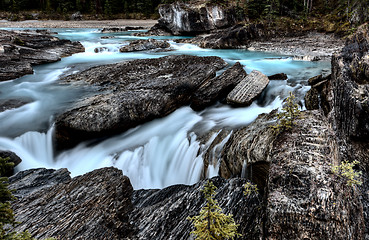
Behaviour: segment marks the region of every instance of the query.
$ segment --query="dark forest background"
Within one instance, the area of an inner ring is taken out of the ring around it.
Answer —
[[[133,18],[158,18],[157,9],[159,4],[171,3],[176,0],[0,0],[0,11],[12,13],[17,13],[23,11],[36,11],[45,13],[54,14],[61,16],[79,11],[83,14],[90,15],[99,15],[108,18],[120,17]],[[195,2],[205,2],[223,4],[226,6],[236,6],[240,15],[244,15],[251,19],[254,19],[273,16],[285,16],[293,18],[302,18],[308,16],[316,16],[329,14],[338,18],[345,18],[349,20],[355,17],[355,13],[365,17],[369,15],[369,0],[211,0],[207,1],[203,0],[198,0]],[[359,10],[360,13],[354,12]],[[185,0],[183,2],[191,2]]]

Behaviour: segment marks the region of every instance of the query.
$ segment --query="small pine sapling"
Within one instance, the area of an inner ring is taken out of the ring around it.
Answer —
[[[351,186],[356,185],[361,185],[362,183],[362,181],[360,179],[362,172],[360,171],[356,171],[352,168],[360,162],[356,160],[352,162],[345,161],[341,162],[341,164],[337,166],[332,166],[332,172],[337,176],[344,179],[345,180],[347,185],[351,187]]]
[[[202,240],[212,240],[233,239],[238,236],[242,236],[237,233],[238,224],[236,224],[231,214],[227,215],[223,213],[221,208],[219,206],[217,201],[213,199],[215,192],[216,188],[212,182],[208,181],[205,185],[202,191],[204,193],[206,200],[206,204],[201,210],[198,216],[191,217],[187,218],[194,224],[195,230],[190,233],[194,235],[195,239]]]
[[[276,114],[278,119],[278,121],[277,125],[273,126],[272,127],[274,131],[277,135],[282,132],[288,130],[293,129],[291,128],[295,125],[295,121],[301,117],[301,112],[298,105],[295,97],[291,91],[289,97],[284,101],[284,105],[281,112]]]
[[[253,184],[249,182],[247,182],[244,186],[244,195],[247,196],[248,196],[253,193],[258,193],[258,189],[256,184]]]

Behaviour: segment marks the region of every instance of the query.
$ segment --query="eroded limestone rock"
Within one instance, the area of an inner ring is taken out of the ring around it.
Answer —
[[[227,103],[232,105],[239,106],[247,106],[251,104],[253,100],[257,98],[267,86],[269,84],[269,80],[267,76],[257,70],[253,70],[250,74],[245,77],[227,96]]]

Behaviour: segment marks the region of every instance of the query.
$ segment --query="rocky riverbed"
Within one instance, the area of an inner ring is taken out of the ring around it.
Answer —
[[[78,42],[72,42],[68,40],[61,40],[55,37],[34,31],[35,32],[11,31],[0,30],[0,81],[8,80],[20,77],[27,74],[32,74],[33,70],[32,66],[37,65],[59,61],[62,57],[69,56],[75,53],[82,52],[85,50],[82,44]]]
[[[369,201],[368,192],[369,148],[369,109],[369,66],[368,60],[369,40],[369,25],[364,25],[340,48],[342,42],[329,36],[313,33],[304,37],[290,38],[298,40],[292,44],[284,38],[271,38],[254,43],[256,38],[267,37],[258,28],[238,26],[230,30],[218,30],[219,38],[208,38],[211,44],[237,47],[243,45],[268,51],[289,51],[293,55],[313,57],[303,60],[316,60],[329,57],[332,53],[332,75],[314,78],[309,81],[313,89],[309,94],[315,101],[296,123],[294,128],[277,135],[270,128],[277,120],[274,112],[261,115],[249,126],[231,131],[224,129],[208,147],[204,155],[204,177],[211,163],[219,161],[219,177],[211,179],[218,188],[216,198],[224,212],[232,213],[239,226],[240,239],[369,239]],[[52,237],[62,239],[190,239],[191,225],[186,219],[197,214],[205,202],[201,192],[205,180],[191,186],[175,185],[163,189],[133,190],[130,180],[117,168],[102,168],[74,178],[70,177],[67,169],[52,170],[38,169],[20,172],[10,178],[10,187],[18,198],[13,204],[15,213],[20,224],[15,227],[17,231],[28,230],[35,238]],[[60,79],[65,84],[91,86],[96,90],[95,94],[79,100],[68,109],[59,114],[56,120],[54,133],[60,149],[71,147],[83,141],[99,138],[125,131],[141,123],[165,116],[184,105],[200,110],[218,101],[235,105],[232,101],[239,98],[248,104],[260,94],[270,81],[266,76],[258,72],[247,75],[240,62],[229,68],[224,60],[218,57],[200,57],[180,55],[149,59],[141,59],[94,67]],[[352,160],[361,161],[355,170],[362,170],[362,186],[350,185],[332,172],[331,166]],[[29,35],[18,35],[14,32],[13,49],[31,48],[38,45],[29,40]],[[243,195],[243,185],[249,181],[256,183],[260,190],[248,196]],[[315,39],[328,40],[329,44],[314,43]],[[204,31],[213,31],[214,25],[207,24]],[[54,40],[45,36],[47,43]],[[172,30],[179,34],[183,29]],[[229,33],[225,39],[222,31]],[[203,135],[203,141],[208,142],[208,138]]]

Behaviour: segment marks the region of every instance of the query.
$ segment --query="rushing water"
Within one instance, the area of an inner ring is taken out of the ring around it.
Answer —
[[[330,66],[329,62],[316,62],[294,61],[291,57],[259,52],[252,52],[244,50],[218,50],[202,49],[190,44],[179,44],[172,41],[174,37],[155,37],[159,39],[166,39],[170,41],[173,51],[167,52],[150,51],[130,53],[120,53],[118,48],[132,40],[147,38],[130,36],[132,32],[112,33],[101,33],[96,29],[52,29],[58,32],[58,37],[82,42],[87,51],[63,59],[56,63],[42,65],[35,68],[35,73],[12,81],[0,82],[0,99],[22,99],[30,103],[18,108],[0,112],[0,150],[9,150],[14,152],[24,160],[16,169],[21,170],[39,167],[54,168],[67,167],[74,177],[100,167],[113,166],[122,169],[125,175],[129,176],[135,189],[144,188],[160,188],[178,183],[191,184],[199,180],[203,169],[202,154],[211,142],[201,145],[195,132],[206,132],[216,127],[235,128],[250,124],[261,113],[266,113],[281,106],[283,100],[291,90],[301,99],[309,88],[306,83],[308,78],[329,70]],[[91,89],[87,87],[64,85],[58,82],[59,77],[77,72],[92,66],[134,59],[153,58],[175,54],[188,54],[200,56],[220,56],[231,65],[238,61],[245,65],[245,69],[249,74],[254,68],[268,75],[283,72],[289,76],[287,81],[271,81],[261,97],[250,106],[243,108],[233,108],[219,104],[197,113],[188,107],[183,107],[166,117],[152,121],[96,144],[82,143],[74,148],[56,155],[53,151],[52,131],[54,117],[80,98],[88,95]],[[216,161],[210,165],[207,174],[211,176],[217,175],[219,166]],[[212,154],[216,155],[225,143],[226,139],[212,150]],[[93,52],[96,47],[100,47],[104,50],[98,53]],[[113,38],[102,39],[101,36],[108,36]]]

